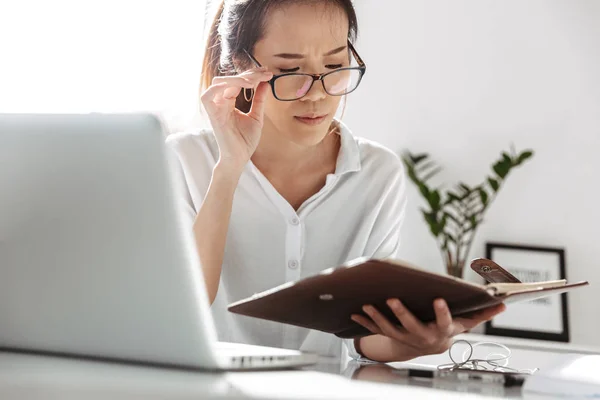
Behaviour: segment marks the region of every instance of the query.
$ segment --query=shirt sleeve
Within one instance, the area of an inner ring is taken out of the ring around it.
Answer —
[[[379,212],[375,220],[372,231],[366,246],[365,257],[376,258],[397,258],[400,247],[400,235],[402,224],[404,219],[407,200],[404,169],[400,161],[391,178],[390,184],[386,186],[385,191]],[[343,339],[349,358],[363,362],[367,362],[372,361],[359,354],[354,344],[354,339]]]
[[[180,157],[171,144],[167,143],[167,153],[170,167],[176,206],[183,230],[186,232],[193,232],[193,225],[197,214],[186,178]]]
[[[373,258],[397,258],[400,246],[401,227],[405,217],[405,212],[407,200],[406,187],[406,178],[400,161],[390,179],[390,183],[387,187],[377,216],[374,223],[365,251],[365,256]]]
[[[196,217],[208,190],[212,176],[212,172],[218,158],[218,148],[213,136],[208,132],[203,131],[198,134],[187,134],[183,133],[170,135],[166,141],[167,152],[172,174],[173,188],[179,215],[182,221],[182,228],[191,233]]]
[[[357,350],[354,344],[354,339],[343,339],[343,342],[345,347],[347,351],[347,354],[351,359],[363,362],[368,362],[372,360],[362,356]]]

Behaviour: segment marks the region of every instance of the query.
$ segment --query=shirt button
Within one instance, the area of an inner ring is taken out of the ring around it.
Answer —
[[[290,269],[294,269],[298,268],[299,263],[297,263],[299,262],[295,260],[291,260],[288,262],[288,266]]]
[[[300,221],[297,217],[295,217],[291,219],[290,222],[293,225],[299,225]]]

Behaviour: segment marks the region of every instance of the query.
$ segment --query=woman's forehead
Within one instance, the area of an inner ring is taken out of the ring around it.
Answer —
[[[257,45],[257,50],[261,49],[265,50],[303,53],[314,51],[328,51],[333,48],[345,45],[347,41],[349,28],[348,19],[343,10],[338,7],[316,3],[300,3],[279,8],[271,11],[265,21],[265,30],[263,36]]]

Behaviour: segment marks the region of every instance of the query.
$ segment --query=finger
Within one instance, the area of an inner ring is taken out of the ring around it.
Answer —
[[[207,102],[217,102],[222,98],[229,100],[237,98],[242,88],[253,89],[261,82],[270,80],[272,77],[272,73],[268,72],[261,72],[261,73],[245,76],[229,76],[215,77],[212,82],[212,85],[202,94],[201,99],[204,105]]]
[[[268,93],[269,88],[269,84],[265,82],[261,82],[255,91],[250,111],[249,110],[248,116],[258,121],[262,124],[263,120],[266,100]]]
[[[374,307],[369,305],[367,305],[362,308],[369,316],[378,327],[384,335],[397,340],[401,340],[402,332],[395,326],[382,314]]]
[[[242,89],[241,87],[227,87],[223,93],[223,98],[228,100],[235,99],[237,98]]]
[[[225,82],[236,84],[241,87],[247,87],[243,85],[250,83],[254,88],[259,82],[271,80],[272,76],[271,72],[262,71],[260,72],[255,72],[233,76],[223,76],[215,77],[212,82],[214,84],[219,84]]]
[[[254,84],[244,79],[229,79],[227,80],[223,80],[217,81],[212,85],[202,94],[202,98],[210,100],[214,99],[218,94],[222,94],[227,88],[233,88],[231,87],[240,88],[254,88]]]
[[[245,76],[249,75],[258,74],[269,72],[266,67],[262,66],[264,67],[259,67],[250,69],[245,71],[238,75],[241,76]]]
[[[200,99],[202,103],[208,108],[218,97],[222,97],[223,93],[227,88],[232,87],[226,82],[221,82],[223,83],[214,84],[210,86],[201,94]]]
[[[218,103],[225,95],[225,91],[231,88],[240,89],[240,84],[236,82],[235,83],[226,81],[216,84],[212,85],[202,94],[200,99],[202,103],[209,112],[215,109],[215,103]],[[253,88],[252,84],[244,81],[241,87],[246,88]],[[232,95],[229,92],[228,95]]]
[[[397,299],[391,299],[386,302],[390,308],[401,323],[404,328],[410,333],[414,334],[423,338],[427,338],[429,334],[427,327],[420,321]]]
[[[222,84],[212,85],[201,94],[200,100],[203,105],[208,113],[210,115],[214,108],[214,101],[217,96],[222,94],[228,86],[227,83],[220,83]]]
[[[448,307],[444,299],[436,299],[433,304],[436,317],[436,323],[438,330],[446,336],[450,336],[452,332],[452,316]]]
[[[355,314],[354,313],[351,317],[352,320],[367,329],[371,332],[375,334],[382,334],[381,330],[377,327],[377,325],[367,318],[361,315]]]

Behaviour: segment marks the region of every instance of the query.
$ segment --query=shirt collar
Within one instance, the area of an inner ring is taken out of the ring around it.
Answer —
[[[347,126],[342,122],[337,119],[335,120],[339,126],[339,134],[341,139],[341,143],[336,165],[335,175],[340,176],[346,173],[360,171],[361,167],[360,153],[358,143]]]

